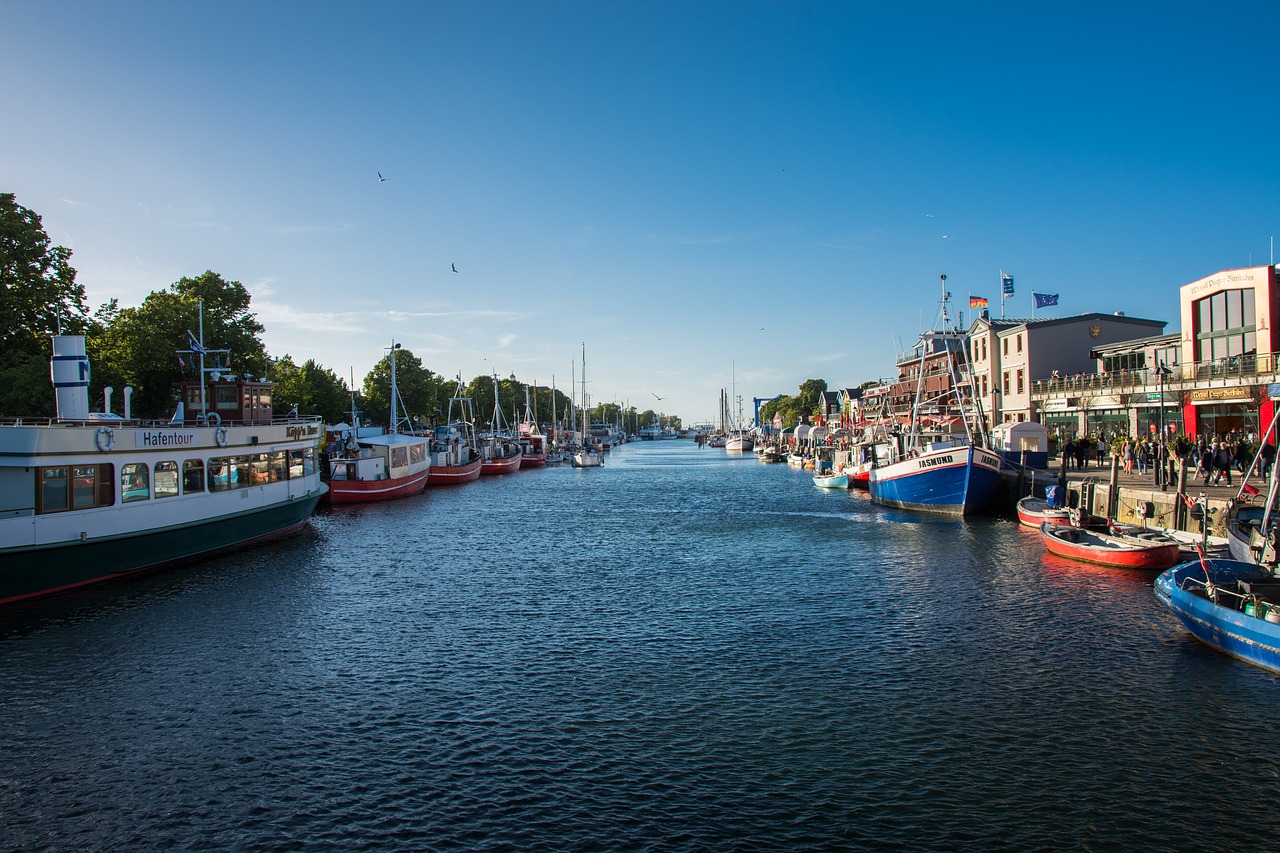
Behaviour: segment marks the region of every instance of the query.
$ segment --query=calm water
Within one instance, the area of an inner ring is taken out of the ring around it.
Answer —
[[[912,849],[1271,849],[1280,827],[1272,799],[1280,784],[1279,679],[1198,645],[1153,600],[1149,575],[1082,567],[1046,556],[1035,535],[1006,520],[942,521],[872,507],[860,493],[819,493],[803,473],[683,442],[653,442],[616,449],[604,469],[526,471],[387,504],[322,512],[306,535],[261,549],[0,612],[0,849],[401,849],[514,851]]]

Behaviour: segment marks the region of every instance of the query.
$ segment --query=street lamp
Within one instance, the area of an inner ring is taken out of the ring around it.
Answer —
[[[1159,361],[1157,369],[1159,385],[1159,427],[1160,431],[1157,455],[1159,469],[1157,473],[1157,482],[1162,491],[1167,491],[1167,481],[1166,474],[1167,470],[1166,455],[1167,457],[1165,426],[1164,420],[1165,410],[1164,384],[1165,377],[1172,373],[1163,361]]]

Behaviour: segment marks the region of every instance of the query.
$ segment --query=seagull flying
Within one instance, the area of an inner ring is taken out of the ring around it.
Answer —
[[[658,400],[660,401],[665,399],[666,398],[660,396],[653,392],[651,392],[654,397]]]
[[[457,273],[458,271],[456,268],[456,264],[451,264],[451,266],[452,272]]]
[[[379,182],[385,182],[386,179],[381,175],[380,171],[376,174],[378,174],[378,178]]]

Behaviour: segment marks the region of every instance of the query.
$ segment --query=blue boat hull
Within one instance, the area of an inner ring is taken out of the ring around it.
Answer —
[[[1274,672],[1280,672],[1280,625],[1254,615],[1248,615],[1232,607],[1216,603],[1190,590],[1201,588],[1199,582],[1205,580],[1205,570],[1199,561],[1192,561],[1167,570],[1156,579],[1153,588],[1157,599],[1171,610],[1193,636],[1210,646],[1238,659]],[[1253,564],[1234,560],[1206,560],[1215,585],[1235,592],[1237,580],[1264,581],[1272,579],[1269,573]]]
[[[868,484],[871,500],[878,504],[931,513],[961,516],[984,509],[991,500],[998,482],[1000,458],[995,454],[975,447],[957,447],[929,452],[871,471]]]

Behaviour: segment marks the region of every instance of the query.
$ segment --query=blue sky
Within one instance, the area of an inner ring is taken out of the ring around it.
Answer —
[[[1016,277],[1006,316],[1030,316],[1032,291],[1061,294],[1060,304],[1037,317],[1115,310],[1177,324],[1177,287],[1222,269],[1267,263],[1280,222],[1276,49],[1280,4],[505,2],[373,4],[303,3],[10,3],[0,3],[0,187],[40,214],[53,241],[69,247],[93,306],[113,297],[130,306],[181,277],[212,269],[249,287],[271,354],[313,359],[358,380],[396,339],[442,375],[490,373],[565,387],[585,342],[591,396],[709,421],[733,371],[742,397],[789,394],[811,376],[837,387],[892,374],[895,355],[935,318],[940,273],[963,308],[970,293],[997,301],[1000,269]]]

